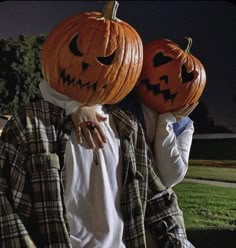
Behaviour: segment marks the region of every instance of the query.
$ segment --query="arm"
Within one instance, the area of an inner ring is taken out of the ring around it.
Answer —
[[[129,157],[130,161],[130,169],[133,173],[133,179],[130,175],[130,180],[134,179],[133,183],[136,181],[140,187],[136,188],[136,184],[133,185],[135,190],[131,190],[132,184],[131,182],[126,184],[129,190],[129,193],[123,194],[128,196],[127,201],[130,202],[129,197],[132,198],[131,204],[126,211],[131,213],[131,216],[135,215],[141,212],[145,222],[145,230],[148,247],[179,247],[194,248],[187,240],[183,219],[182,212],[178,205],[177,199],[176,195],[170,187],[167,190],[156,173],[155,169],[156,167],[153,154],[146,141],[144,135],[144,133],[139,123],[137,127],[139,130],[136,136],[132,139],[130,149],[128,145],[126,152],[134,150],[131,154],[135,154],[136,158]],[[145,204],[141,211],[135,211],[141,203]],[[132,227],[130,227],[130,232],[132,232]],[[127,225],[130,226],[130,220]],[[137,192],[139,193],[137,198]],[[147,235],[151,233],[153,235]],[[133,233],[136,234],[135,230]]]
[[[145,216],[146,235],[147,239],[148,247],[180,247],[193,248],[192,244],[187,240],[186,232],[184,223],[183,214],[178,204],[178,200],[176,195],[174,191],[170,188],[165,189],[162,185],[159,178],[155,172],[155,163],[151,152],[149,152],[148,180],[147,195],[147,200]]]
[[[179,206],[177,197],[175,193],[171,188],[163,189],[160,185],[160,180],[155,172],[154,167],[155,167],[151,152],[149,154],[149,164],[148,183],[147,202],[145,216],[145,222],[148,247],[179,247],[194,248],[194,246],[188,241],[184,222],[183,213]]]
[[[12,120],[9,120],[3,130],[0,140],[0,227],[0,247],[7,247],[11,248],[24,247],[36,247],[31,239],[22,217],[31,215],[31,201],[26,191],[29,190],[26,186],[26,172],[22,164],[25,162],[24,153],[22,153],[22,148],[25,143],[21,136],[18,128],[14,124]]]
[[[175,118],[171,113],[160,114],[157,124],[156,129],[154,148],[154,152],[155,156],[158,166],[158,171],[161,179],[165,186],[170,187],[174,186],[182,180],[186,174],[188,167],[189,155],[192,142],[192,138],[194,131],[193,122],[190,120],[186,126],[182,126],[183,130],[177,137],[175,133],[173,124],[177,122]],[[181,123],[180,126],[178,130],[181,130]]]
[[[163,183],[166,187],[170,187],[175,185],[181,181],[184,177],[186,173],[188,168],[188,164],[189,156],[192,140],[194,130],[193,123],[187,116],[194,108],[196,104],[182,108],[174,113],[164,113],[159,115],[144,105],[142,105],[142,109],[144,113],[145,119],[145,123],[146,133],[148,137],[149,141],[152,146],[153,151],[157,164],[157,169],[160,177]]]

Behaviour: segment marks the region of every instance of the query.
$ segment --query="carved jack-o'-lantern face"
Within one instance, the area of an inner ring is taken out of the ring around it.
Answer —
[[[54,89],[63,94],[71,98],[80,102],[92,104],[109,104],[118,102],[130,92],[134,86],[140,74],[143,60],[143,48],[141,39],[136,31],[127,23],[112,17],[112,19],[104,17],[104,14],[92,12],[86,12],[77,14],[66,19],[58,25],[55,28],[49,35],[42,48],[42,71],[45,78]]]
[[[159,113],[175,111],[186,104],[197,102],[202,93],[205,86],[206,78],[205,71],[200,61],[189,53],[190,42],[186,51],[182,50],[178,45],[171,41],[166,39],[162,39],[153,41],[144,46],[144,59],[142,72],[136,87],[137,93],[142,102],[149,107]],[[190,37],[187,41],[191,42]]]

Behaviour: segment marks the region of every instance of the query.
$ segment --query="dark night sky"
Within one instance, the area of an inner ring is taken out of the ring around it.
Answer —
[[[205,68],[207,76],[207,84],[201,99],[207,106],[209,111],[209,115],[213,118],[216,124],[224,125],[230,128],[236,133],[236,101],[232,101],[234,96],[236,100],[236,61],[235,57],[236,53],[236,5],[228,1],[143,1],[139,2],[129,1],[119,1],[118,17],[133,26],[139,33],[143,39],[144,43],[155,39],[164,38],[170,39],[178,44],[182,44],[184,37],[188,36],[192,37],[193,41],[191,52],[195,56],[202,62]],[[0,4],[0,39],[17,36],[20,34],[38,34],[50,32],[54,26],[66,17],[77,12],[88,11],[100,11],[103,6],[103,1],[2,1]]]

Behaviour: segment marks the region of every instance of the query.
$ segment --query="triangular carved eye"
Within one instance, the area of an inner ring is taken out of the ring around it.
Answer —
[[[154,67],[158,67],[159,66],[167,63],[173,60],[174,59],[168,56],[163,55],[163,53],[161,52],[159,53],[158,53],[154,56],[153,61],[153,65]]]
[[[114,51],[111,55],[104,57],[97,57],[97,60],[101,63],[105,65],[109,65],[112,64],[112,63],[115,56],[115,52],[117,51]]]
[[[76,56],[83,56],[82,52],[78,49],[77,42],[78,38],[78,34],[74,36],[69,45],[69,48],[72,53]]]

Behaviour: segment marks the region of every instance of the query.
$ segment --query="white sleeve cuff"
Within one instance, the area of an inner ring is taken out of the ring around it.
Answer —
[[[69,115],[73,112],[78,108],[83,105],[85,104],[75,101],[71,100],[73,101],[68,101],[65,103],[65,107],[66,115]]]

